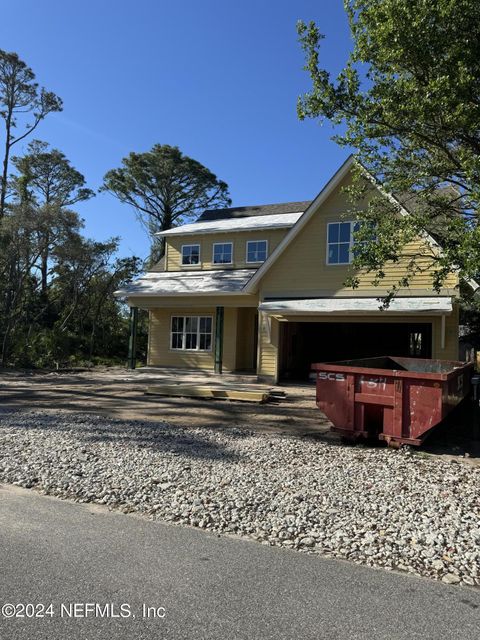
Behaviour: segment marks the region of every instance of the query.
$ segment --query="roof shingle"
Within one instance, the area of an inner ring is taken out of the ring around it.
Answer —
[[[217,209],[207,209],[198,217],[197,222],[203,222],[220,220],[224,219],[239,218],[254,216],[258,216],[275,215],[291,213],[304,212],[312,201],[301,201],[294,202],[236,207]]]

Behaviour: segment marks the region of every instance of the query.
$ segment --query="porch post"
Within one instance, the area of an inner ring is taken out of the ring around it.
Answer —
[[[136,339],[137,335],[138,313],[138,307],[130,307],[130,331],[129,342],[128,355],[127,368],[131,369],[135,369],[136,365]]]
[[[223,345],[224,323],[224,307],[217,306],[216,309],[215,336],[215,372],[220,374],[222,373],[223,357]]]

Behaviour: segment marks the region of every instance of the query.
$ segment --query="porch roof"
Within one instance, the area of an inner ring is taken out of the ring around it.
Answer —
[[[204,270],[176,272],[150,272],[128,284],[122,289],[115,292],[115,297],[155,297],[183,295],[240,294],[245,285],[255,272],[255,269],[231,269],[227,270],[214,270],[208,271]]]
[[[355,314],[359,315],[368,314],[435,314],[444,315],[452,313],[452,302],[451,297],[438,297],[398,297],[393,299],[387,309],[381,309],[381,299],[372,297],[325,298],[307,299],[290,299],[262,302],[259,306],[259,311],[263,311],[268,315],[324,315],[328,314],[337,315]]]

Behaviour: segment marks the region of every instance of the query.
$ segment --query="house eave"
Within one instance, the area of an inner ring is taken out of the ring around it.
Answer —
[[[163,293],[139,293],[131,291],[127,292],[119,290],[121,291],[115,291],[113,295],[117,298],[159,298],[182,297],[189,296],[187,297],[228,296],[245,296],[250,294],[243,290],[239,291],[221,291],[219,290],[203,292],[170,292],[162,294]]]

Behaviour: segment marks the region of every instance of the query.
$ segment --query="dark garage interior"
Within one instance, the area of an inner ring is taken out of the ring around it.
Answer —
[[[386,355],[409,357],[430,358],[432,351],[432,323],[403,323],[325,322],[280,322],[280,378],[286,380],[308,380],[310,372],[310,365],[315,362],[326,362]]]

